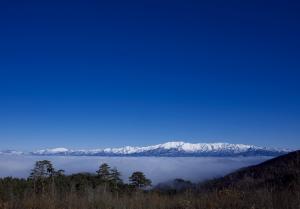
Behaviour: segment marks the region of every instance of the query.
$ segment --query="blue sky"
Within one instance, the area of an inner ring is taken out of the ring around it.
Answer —
[[[300,68],[299,53],[300,43],[299,12],[300,4],[290,1],[251,1],[247,2],[241,1],[153,1],[47,1],[0,1],[0,149],[18,149],[27,150],[49,147],[63,146],[73,148],[83,148],[154,144],[174,140],[182,140],[192,142],[217,142],[246,143],[267,146],[299,148],[300,144]]]

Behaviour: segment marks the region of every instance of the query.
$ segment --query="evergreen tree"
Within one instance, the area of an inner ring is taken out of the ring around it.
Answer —
[[[151,182],[152,183],[150,179],[147,179],[145,175],[144,174],[144,173],[137,171],[138,172],[134,172],[129,178],[129,182],[130,181],[132,186],[139,188],[143,188],[149,186],[151,186]]]
[[[105,182],[109,181],[111,176],[110,169],[109,165],[105,163],[101,164],[103,165],[100,165],[99,169],[97,171],[98,176],[100,179],[100,180]]]
[[[121,177],[121,173],[115,168],[113,168],[112,170],[111,168],[110,178],[110,182],[111,180],[112,184],[116,186],[116,185],[121,184],[123,183],[122,179],[119,177]]]
[[[38,161],[36,162],[34,167],[31,172],[29,179],[32,180],[33,180],[33,184],[34,190],[36,193],[40,193],[44,194],[46,188],[49,183],[49,179],[51,183],[51,186],[52,194],[54,194],[54,184],[55,170],[51,162],[47,160],[42,160],[44,161]]]
[[[47,160],[42,160],[44,161],[38,161],[36,162],[34,167],[31,171],[30,177],[28,178],[33,179],[41,179],[51,177],[54,175],[55,171],[55,170],[51,162]]]

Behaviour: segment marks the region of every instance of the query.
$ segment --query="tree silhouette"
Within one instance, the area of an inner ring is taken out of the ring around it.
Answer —
[[[110,172],[111,172],[110,175],[110,180],[113,184],[114,185],[122,184],[123,182],[121,178],[121,174],[116,168],[112,168]]]
[[[47,160],[42,160],[44,161],[38,161],[36,162],[34,167],[31,171],[30,177],[28,178],[33,179],[41,179],[50,177],[54,175],[55,174],[55,170],[51,162]]]
[[[129,177],[129,179],[130,181],[132,186],[139,188],[143,188],[149,186],[151,186],[151,182],[152,183],[150,179],[147,179],[145,175],[143,175],[145,174],[139,171],[135,172]]]
[[[30,179],[33,181],[34,185],[34,191],[37,193],[44,193],[45,188],[48,183],[49,185],[49,180],[51,180],[50,182],[52,190],[52,194],[54,194],[54,187],[55,181],[54,179],[56,175],[56,172],[51,162],[47,160],[42,160],[44,161],[38,161],[36,162],[34,167],[31,171],[29,178]]]
[[[101,164],[103,165],[100,165],[99,169],[96,171],[100,180],[105,182],[109,181],[111,176],[110,169],[109,165],[105,163]]]

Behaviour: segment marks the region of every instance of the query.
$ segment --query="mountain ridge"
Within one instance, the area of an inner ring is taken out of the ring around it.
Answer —
[[[181,141],[173,141],[155,145],[138,147],[139,146],[126,146],[118,148],[111,148],[89,149],[74,149],[60,148],[44,149],[35,151],[29,153],[32,155],[44,155],[75,156],[160,156],[173,157],[196,156],[263,156],[261,155],[270,156],[277,156],[288,153],[293,150],[283,149],[277,149],[273,148],[242,144],[218,143],[189,143]]]

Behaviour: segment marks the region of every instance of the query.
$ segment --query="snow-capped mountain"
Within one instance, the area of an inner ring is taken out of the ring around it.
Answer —
[[[272,148],[262,147],[251,145],[238,144],[220,143],[196,143],[196,144],[181,142],[169,142],[165,143],[151,146],[137,147],[127,146],[119,148],[89,149],[91,150],[75,150],[63,148],[45,149],[36,151],[30,153],[33,155],[58,155],[62,156],[66,155],[71,156],[158,156],[176,157],[185,156],[251,156],[276,156],[287,153],[291,150],[283,149],[276,149]]]
[[[0,151],[0,155],[23,155],[24,153],[20,151],[12,150],[2,150],[4,151]]]

